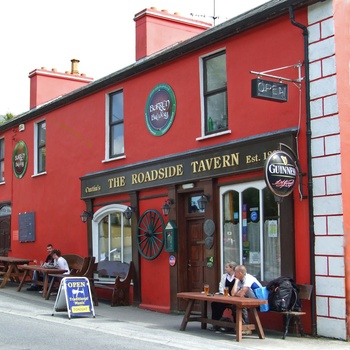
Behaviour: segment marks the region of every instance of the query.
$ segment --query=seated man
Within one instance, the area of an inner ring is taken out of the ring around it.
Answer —
[[[231,292],[232,296],[256,298],[254,291],[257,288],[261,288],[262,286],[260,282],[252,275],[247,273],[245,265],[238,265],[235,269],[235,282]],[[249,324],[248,309],[244,308],[242,311],[242,324]],[[234,313],[235,315],[235,311],[233,309]]]
[[[51,244],[47,244],[46,251],[47,249],[48,254],[45,260],[45,264],[53,264],[54,262],[54,260],[52,256],[51,255],[53,249],[53,245]],[[33,282],[29,288],[27,288],[27,291],[38,291],[42,290],[42,286],[40,286],[34,283]],[[42,281],[43,281],[43,275],[39,272],[35,270],[33,274],[33,280]]]

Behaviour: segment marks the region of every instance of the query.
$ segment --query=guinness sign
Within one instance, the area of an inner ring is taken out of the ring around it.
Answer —
[[[285,197],[289,195],[293,190],[296,183],[297,172],[297,168],[294,161],[289,154],[283,151],[273,151],[266,160],[264,169],[265,175],[265,180],[268,186],[273,193],[275,195],[279,197]]]

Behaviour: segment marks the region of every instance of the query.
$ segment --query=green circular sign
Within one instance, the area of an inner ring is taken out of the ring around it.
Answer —
[[[159,84],[152,90],[147,100],[145,111],[145,116],[147,127],[151,134],[155,136],[161,136],[165,134],[170,128],[174,120],[175,115],[176,111],[176,102],[174,93],[172,89],[169,85],[165,84]]]
[[[22,178],[24,175],[26,171],[28,163],[28,150],[26,145],[24,141],[19,141],[16,145],[13,152],[13,167],[14,173],[17,178]]]

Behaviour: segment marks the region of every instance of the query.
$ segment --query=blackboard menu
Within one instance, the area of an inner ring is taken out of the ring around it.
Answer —
[[[34,242],[35,240],[35,213],[33,212],[27,212],[23,213],[19,213],[18,217],[19,223],[19,241],[22,242]]]

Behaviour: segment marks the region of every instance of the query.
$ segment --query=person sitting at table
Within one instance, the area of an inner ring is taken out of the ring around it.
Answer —
[[[231,295],[231,292],[234,285],[235,278],[234,274],[236,265],[238,265],[235,262],[231,261],[232,262],[227,262],[225,265],[225,272],[222,276],[219,285],[219,292],[220,294],[224,294],[224,288],[227,287],[228,289],[228,294]],[[230,308],[232,304],[227,304],[216,302],[212,302],[211,305],[212,315],[212,319],[215,320],[220,320],[226,308]],[[221,329],[219,326],[214,325],[211,329],[216,331]]]
[[[254,291],[257,288],[261,288],[262,286],[260,282],[252,275],[248,273],[244,265],[238,265],[235,269],[235,282],[231,294],[233,296],[253,298],[256,298]],[[242,324],[249,324],[248,309],[243,307],[242,312]],[[233,307],[233,313],[235,318],[235,307]]]
[[[67,262],[61,255],[61,251],[57,249],[54,249],[51,254],[54,260],[54,265],[56,268],[65,270],[67,271],[63,273],[65,274],[70,274],[70,271],[69,266]]]
[[[46,247],[48,254],[45,260],[45,264],[54,264],[54,260],[51,254],[53,250],[53,246],[50,242]],[[33,274],[33,276],[32,280],[37,281],[43,281],[43,274],[38,271],[35,270]],[[26,291],[40,291],[42,290],[42,286],[37,285],[36,283],[32,283],[30,287],[26,289],[28,290]]]

